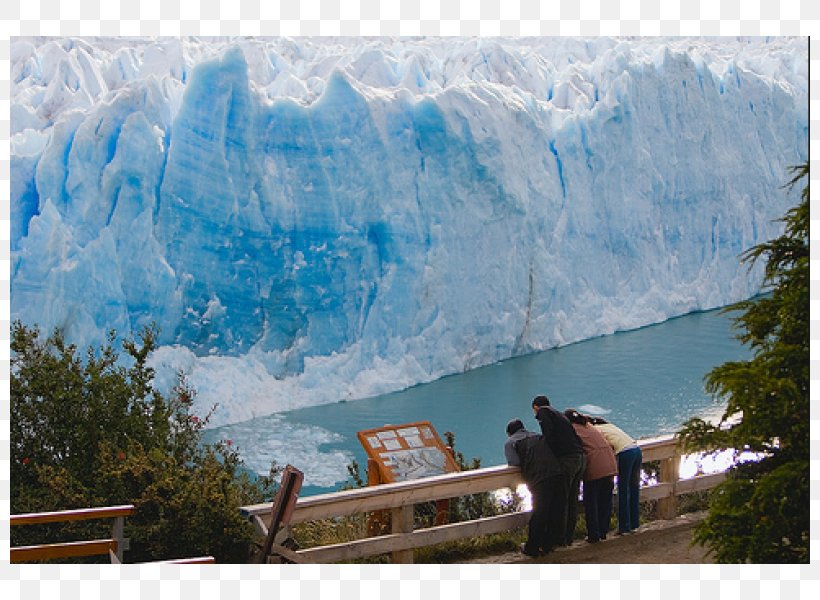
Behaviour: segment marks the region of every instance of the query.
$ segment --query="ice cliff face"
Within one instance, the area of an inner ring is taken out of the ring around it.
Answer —
[[[514,356],[729,303],[757,293],[762,274],[738,263],[739,253],[779,232],[776,220],[791,205],[781,188],[789,168],[808,155],[808,50],[806,40],[439,39],[419,40],[16,40],[12,45],[11,318],[48,329],[61,326],[80,345],[100,341],[110,327],[124,336],[153,321],[160,325],[163,348],[154,356],[162,379],[176,369],[187,371],[204,407],[219,402],[216,424],[295,407],[381,393]]]

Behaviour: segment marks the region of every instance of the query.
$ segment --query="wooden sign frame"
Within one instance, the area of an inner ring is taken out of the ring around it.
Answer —
[[[357,435],[369,458],[369,463],[377,466],[379,474],[379,483],[389,483],[460,471],[451,453],[429,421],[420,421],[401,425],[386,425],[382,427],[359,431]]]

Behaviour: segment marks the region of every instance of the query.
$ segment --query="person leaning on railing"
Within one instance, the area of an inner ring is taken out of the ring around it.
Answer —
[[[564,518],[563,514],[555,510],[558,498],[562,492],[559,481],[562,476],[562,467],[542,436],[526,430],[520,418],[509,421],[506,429],[508,437],[504,449],[507,462],[510,466],[519,466],[532,498],[532,509],[528,527],[528,540],[521,546],[521,551],[528,556],[539,556],[547,553],[563,543],[563,527],[560,521]]]
[[[642,452],[635,439],[616,426],[602,418],[588,416],[593,426],[603,434],[615,453],[618,467],[618,528],[616,535],[631,533],[639,527],[640,479],[642,460]]]
[[[583,500],[585,512],[587,532],[586,542],[593,543],[606,539],[612,512],[612,498],[615,476],[617,472],[617,461],[613,450],[602,433],[589,423],[589,418],[574,409],[566,409],[563,414],[569,419],[582,443],[587,461],[587,465],[583,475]]]
[[[563,514],[563,527],[561,527],[561,545],[571,545],[577,521],[577,507],[581,481],[586,465],[586,459],[582,445],[573,427],[563,413],[553,408],[547,396],[539,395],[532,400],[532,407],[546,442],[552,450],[562,467],[563,475],[559,481],[562,487],[562,495],[556,499],[555,511]]]

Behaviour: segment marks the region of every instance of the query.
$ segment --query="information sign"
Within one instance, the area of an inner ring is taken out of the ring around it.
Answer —
[[[380,483],[386,483],[409,480],[458,471],[459,469],[450,453],[429,421],[398,425],[386,425],[382,427],[358,432],[358,437],[369,457],[378,466]]]

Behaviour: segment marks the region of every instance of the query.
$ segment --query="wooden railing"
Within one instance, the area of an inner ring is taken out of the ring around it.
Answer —
[[[208,555],[204,556],[174,559],[155,561],[151,561],[144,563],[137,563],[140,564],[215,564],[215,557]],[[112,564],[117,562],[112,556]]]
[[[110,554],[118,562],[122,562],[123,554],[128,548],[128,541],[124,536],[124,518],[133,514],[134,505],[117,506],[15,515],[10,515],[10,525],[15,526],[70,522],[97,519],[113,519],[111,538],[15,547],[10,547],[10,559],[12,563]]]
[[[392,530],[390,534],[343,543],[297,550],[296,555],[305,562],[328,563],[353,560],[376,555],[391,553],[395,562],[412,560],[412,550],[440,543],[517,529],[525,526],[529,519],[529,512],[520,512],[415,530],[413,526],[413,508],[415,504],[516,487],[523,482],[519,467],[497,466],[420,479],[337,492],[298,499],[290,523],[294,524],[309,521],[341,517],[381,510],[390,510]],[[702,475],[686,480],[679,479],[680,454],[675,438],[670,435],[640,441],[644,463],[660,461],[659,481],[641,489],[641,501],[658,500],[661,518],[671,518],[675,515],[677,495],[708,489],[723,480],[725,474]],[[271,503],[241,507],[242,513],[253,522],[263,535],[267,535],[267,523],[271,510]]]
[[[14,547],[10,548],[10,563],[16,563],[44,560],[56,560],[68,558],[108,555],[112,564],[122,564],[123,554],[129,547],[128,539],[124,537],[124,518],[133,514],[135,509],[133,505],[118,506],[11,515],[10,526],[34,525],[52,523],[64,523],[84,520],[101,519],[113,519],[111,538]],[[213,556],[203,556],[160,561],[155,562],[165,564],[213,564],[215,560]]]

